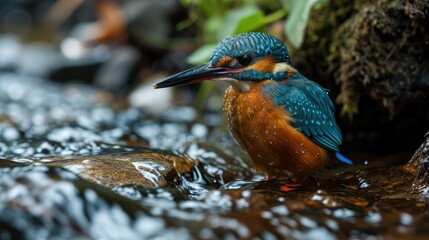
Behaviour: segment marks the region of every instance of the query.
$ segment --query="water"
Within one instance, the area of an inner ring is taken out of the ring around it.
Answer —
[[[277,239],[396,238],[420,238],[428,236],[427,164],[422,163],[428,152],[426,144],[406,168],[393,161],[375,162],[354,166],[331,166],[314,175],[300,186],[292,186],[287,181],[269,180],[255,174],[245,154],[227,133],[221,130],[221,121],[197,122],[183,115],[194,114],[190,108],[174,109],[157,118],[152,117],[141,110],[118,104],[121,99],[85,85],[56,85],[41,79],[3,73],[0,77],[0,239],[73,239]]]

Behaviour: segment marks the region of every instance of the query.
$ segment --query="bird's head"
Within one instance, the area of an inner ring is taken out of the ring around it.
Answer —
[[[246,91],[252,83],[267,80],[276,80],[278,81],[286,79],[288,76],[297,72],[293,67],[287,47],[280,41],[276,38],[266,33],[246,33],[226,38],[218,44],[207,63],[184,71],[171,76],[155,84],[153,88],[162,88],[183,85],[200,82],[206,80],[224,80],[228,81],[233,85],[239,87],[242,91]]]

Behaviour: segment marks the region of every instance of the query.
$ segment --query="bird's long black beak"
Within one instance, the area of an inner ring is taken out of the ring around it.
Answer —
[[[214,67],[210,66],[210,62],[202,65],[189,69],[166,78],[157,83],[152,86],[156,89],[159,88],[164,88],[168,87],[185,85],[195,83],[201,82],[205,80],[220,78],[228,74],[227,69],[222,67]]]

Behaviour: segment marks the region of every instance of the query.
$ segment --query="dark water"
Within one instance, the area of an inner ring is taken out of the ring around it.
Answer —
[[[389,159],[353,166],[333,165],[309,178],[302,186],[288,186],[293,190],[285,191],[286,182],[272,180],[267,181],[254,173],[245,154],[222,128],[221,119],[208,115],[200,122],[182,115],[196,115],[191,108],[172,109],[155,118],[138,109],[126,107],[124,100],[84,85],[56,85],[44,80],[3,73],[0,77],[0,239],[231,239],[302,239],[423,238],[429,236],[429,221],[426,169],[421,163],[428,155],[428,145],[422,146],[421,151],[406,168]]]

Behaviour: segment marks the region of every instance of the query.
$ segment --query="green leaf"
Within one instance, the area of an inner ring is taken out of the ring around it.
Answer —
[[[187,58],[187,62],[190,64],[195,65],[201,64],[207,61],[209,58],[211,54],[217,45],[218,44],[207,44],[202,46],[196,50]]]
[[[321,0],[290,0],[290,13],[286,21],[285,28],[286,37],[288,38],[290,42],[295,48],[299,48],[302,44],[305,32],[305,29],[307,25],[309,16],[310,15],[310,11],[314,4]]]
[[[204,36],[205,43],[214,43],[218,42],[219,39],[217,37],[219,31],[222,27],[223,22],[223,18],[219,17],[212,16],[205,21],[204,26],[204,32],[203,36]]]
[[[252,6],[230,10],[227,14],[223,22],[222,27],[219,32],[218,37],[218,41],[225,37],[234,35],[240,33],[246,32],[253,31],[258,29],[264,25],[265,17],[263,12],[259,9]]]

